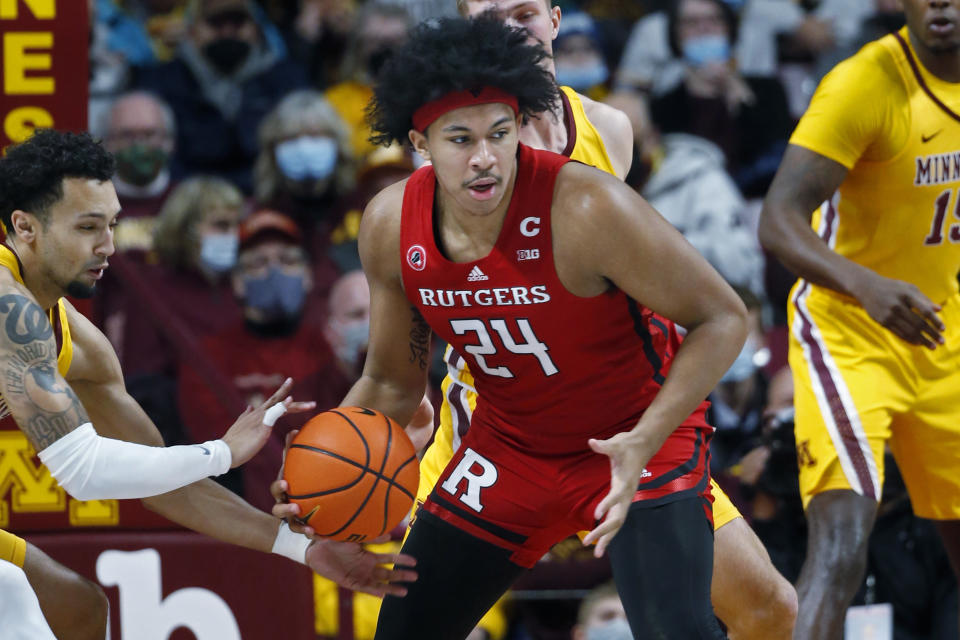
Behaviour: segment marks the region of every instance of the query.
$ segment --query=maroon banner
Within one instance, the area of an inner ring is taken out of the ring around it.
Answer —
[[[86,0],[0,0],[0,105],[0,149],[29,137],[35,128],[46,127],[77,131],[86,130],[89,73],[88,48],[90,33]]]
[[[265,554],[218,542],[191,532],[127,533],[103,534],[74,533],[33,535],[26,538],[58,561],[102,586],[110,601],[111,637],[115,640],[273,640],[315,640],[312,575],[308,569],[279,556]]]

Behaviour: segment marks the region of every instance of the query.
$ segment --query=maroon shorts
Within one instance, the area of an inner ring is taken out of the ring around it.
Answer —
[[[480,424],[473,424],[422,508],[481,539],[512,551],[511,561],[530,568],[556,543],[580,531],[593,529],[597,524],[593,516],[596,506],[609,491],[610,475],[610,458],[588,450],[568,455],[544,456],[518,450],[505,442],[497,432]],[[708,443],[713,430],[705,421],[702,410],[698,410],[672,434],[644,470],[634,502],[650,507],[696,496],[703,500],[707,517],[711,517]]]

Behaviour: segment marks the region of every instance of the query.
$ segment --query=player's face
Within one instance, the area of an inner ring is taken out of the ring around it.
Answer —
[[[466,0],[464,7],[466,17],[474,17],[486,11],[492,11],[498,16],[509,26],[525,29],[529,33],[528,44],[541,44],[552,57],[552,41],[557,37],[561,16],[560,7],[549,7],[549,0]]]
[[[507,104],[492,103],[459,108],[446,113],[429,126],[425,135],[415,131],[411,132],[411,140],[419,152],[432,162],[440,186],[463,210],[476,215],[487,215],[497,210],[512,182],[516,167],[516,155],[518,143],[518,118]]]
[[[50,208],[48,224],[38,230],[36,250],[40,258],[41,275],[62,291],[72,296],[82,298],[92,296],[97,282],[101,279],[110,257],[114,252],[114,230],[120,210],[120,205],[112,182],[78,178],[64,178],[63,183],[63,197]]]
[[[934,53],[951,53],[960,50],[960,0],[901,0],[908,26],[914,37]]]

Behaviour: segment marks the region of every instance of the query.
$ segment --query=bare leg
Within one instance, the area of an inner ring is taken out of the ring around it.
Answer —
[[[108,601],[102,589],[96,584],[58,563],[28,541],[23,570],[38,597],[41,609],[49,625],[59,640],[105,640],[108,620]]]
[[[736,518],[715,531],[713,579],[711,585],[711,599],[715,613],[726,624],[730,640],[791,640],[797,616],[797,594],[793,587],[775,568],[760,540],[743,518]]]
[[[806,512],[809,529],[807,552],[798,582],[799,610],[794,636],[798,640],[842,640],[845,615],[848,606],[863,579],[866,567],[868,539],[876,516],[877,504],[873,499],[864,497],[851,490],[830,490],[815,496],[808,505]]]
[[[948,521],[937,521],[936,524],[941,536],[952,566],[955,575],[960,579],[960,520],[952,520]],[[958,630],[958,636],[960,636],[960,630]]]

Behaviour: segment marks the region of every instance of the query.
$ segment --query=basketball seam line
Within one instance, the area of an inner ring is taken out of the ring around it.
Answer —
[[[412,499],[416,497],[403,486],[397,483],[393,479],[377,473],[377,471],[348,458],[342,456],[334,452],[308,445],[298,444],[292,444],[290,448],[299,448],[308,450],[329,456],[355,467],[363,471],[379,477],[383,480],[393,485]],[[306,494],[288,494],[288,498],[294,498],[301,499],[321,496],[351,487],[361,480],[363,475],[362,473],[359,478],[351,483],[328,491]],[[408,464],[410,460],[403,463]]]

